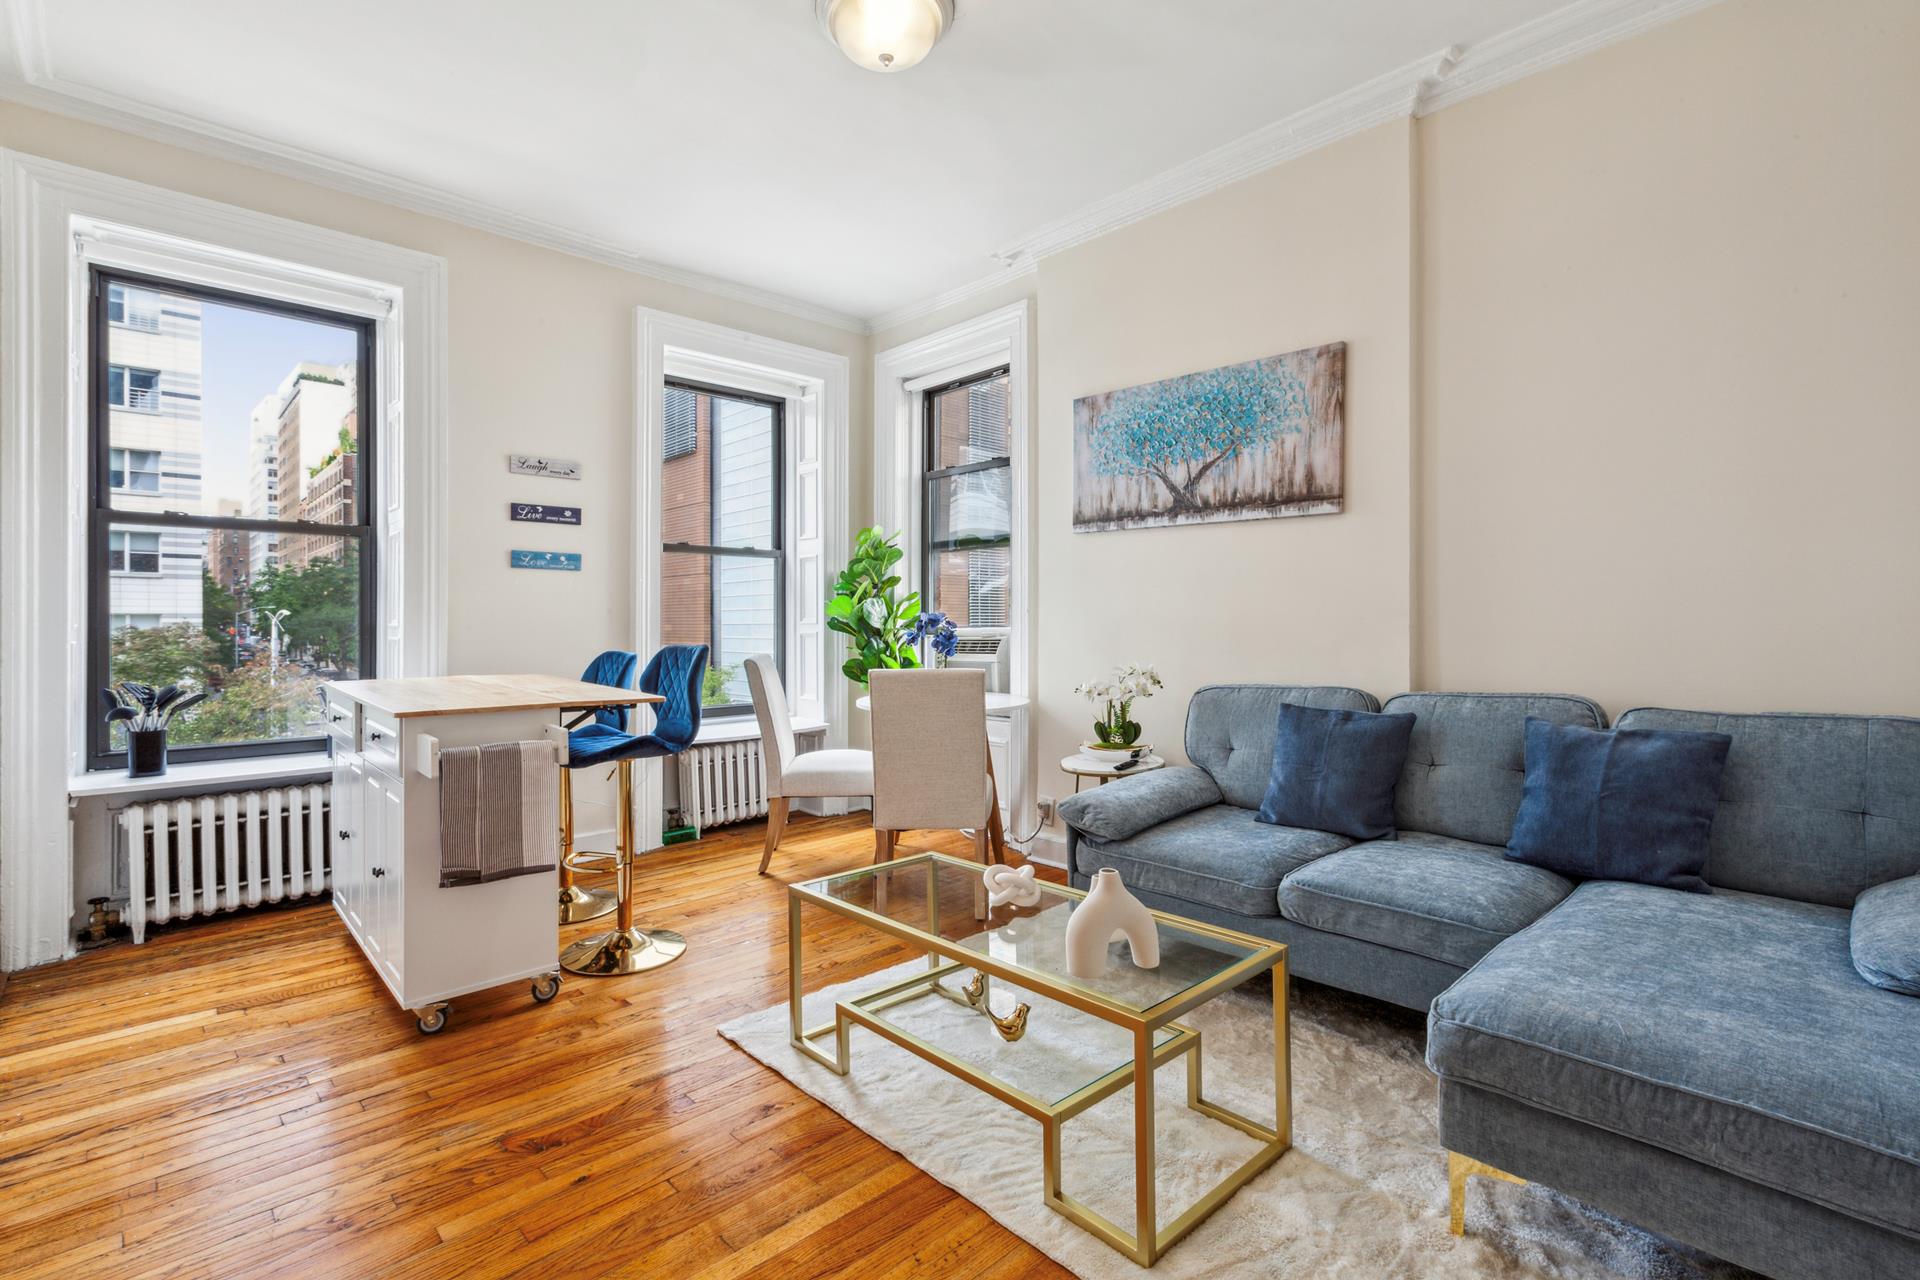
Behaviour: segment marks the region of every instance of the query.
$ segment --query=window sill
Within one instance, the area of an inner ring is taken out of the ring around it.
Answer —
[[[726,742],[757,740],[761,737],[756,716],[728,717],[704,721],[694,740],[695,745]],[[829,727],[825,720],[796,718],[791,721],[792,731],[797,735],[822,732]]]
[[[175,765],[160,777],[130,778],[121,770],[105,770],[69,777],[68,798],[77,799],[243,789],[251,785],[269,785],[331,776],[332,760],[325,750],[304,753]]]

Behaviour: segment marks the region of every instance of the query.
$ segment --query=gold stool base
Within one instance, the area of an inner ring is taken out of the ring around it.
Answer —
[[[580,923],[600,918],[613,913],[618,907],[618,894],[611,890],[593,889],[575,885],[562,888],[559,893],[559,923],[564,924]]]
[[[561,967],[573,973],[589,976],[606,976],[636,973],[664,966],[685,953],[687,944],[682,935],[674,931],[628,928],[574,943],[563,950],[560,956]]]

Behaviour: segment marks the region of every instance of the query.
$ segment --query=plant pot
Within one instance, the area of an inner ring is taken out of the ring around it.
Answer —
[[[167,731],[162,729],[132,731],[128,732],[128,776],[135,778],[163,776],[167,771]]]

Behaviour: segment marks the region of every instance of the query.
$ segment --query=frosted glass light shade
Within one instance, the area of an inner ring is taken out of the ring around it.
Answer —
[[[887,73],[908,69],[923,60],[954,22],[954,0],[817,0],[818,16],[829,37],[854,63],[873,71]]]

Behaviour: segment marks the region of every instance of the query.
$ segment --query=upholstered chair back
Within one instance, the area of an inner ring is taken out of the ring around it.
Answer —
[[[879,830],[976,828],[987,821],[990,798],[985,711],[986,677],[981,670],[919,670],[877,670],[870,674],[872,743],[874,766],[873,826]]]
[[[782,781],[795,756],[796,746],[788,704],[779,672],[771,656],[753,655],[745,660],[750,693],[760,731],[768,796],[785,795]]]

